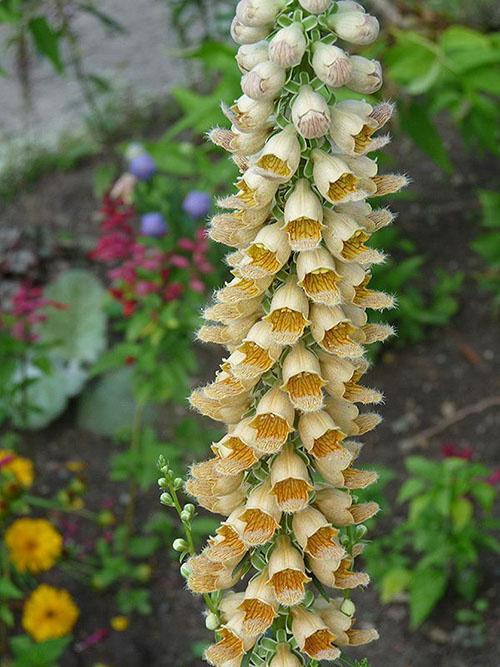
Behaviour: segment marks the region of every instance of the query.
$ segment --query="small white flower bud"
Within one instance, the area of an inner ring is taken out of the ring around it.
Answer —
[[[220,625],[220,622],[217,616],[217,615],[212,612],[211,612],[207,614],[205,621],[205,625],[207,629],[211,631],[215,631]]]
[[[175,551],[180,552],[185,551],[188,547],[186,540],[185,541],[183,538],[179,538],[175,540],[174,541],[172,546]]]
[[[337,13],[348,11],[355,11],[365,13],[364,7],[359,3],[352,0],[338,0],[336,4],[337,4]]]
[[[303,86],[300,90],[298,95],[292,106],[292,119],[295,126],[300,135],[307,139],[319,138],[325,135],[328,131],[331,121],[330,112],[326,100],[318,93],[314,92],[310,86]]]
[[[379,34],[380,28],[378,20],[374,16],[358,11],[343,11],[333,14],[328,20],[330,27],[337,33],[338,37],[353,44],[362,45],[370,44],[376,40]]]
[[[250,72],[243,76],[241,83],[243,92],[249,97],[255,100],[261,100],[274,99],[279,93],[285,84],[286,78],[286,71],[274,63],[268,61],[259,64],[253,68]]]
[[[269,33],[269,26],[250,27],[243,24],[235,17],[231,25],[231,36],[235,42],[242,45],[251,44],[258,42],[265,38]]]
[[[243,24],[251,27],[268,26],[274,22],[278,14],[285,5],[287,0],[240,0],[236,8],[236,18]]]
[[[324,12],[329,8],[332,3],[332,0],[299,0],[300,4],[303,8],[311,13],[316,14],[320,14]]]
[[[180,572],[183,577],[186,578],[191,574],[191,569],[187,563],[183,563],[180,569]]]
[[[375,60],[371,60],[361,56],[351,56],[352,70],[349,80],[346,84],[353,91],[363,94],[372,94],[380,90],[383,84],[382,68],[379,62]]]
[[[322,82],[333,88],[337,88],[346,85],[351,75],[353,65],[350,58],[343,50],[336,46],[318,43],[314,47],[314,51],[312,61],[313,68],[316,75]]]
[[[278,31],[269,44],[269,59],[281,67],[286,68],[292,67],[297,65],[301,62],[307,47],[306,40],[301,26],[298,22],[293,24]]]
[[[342,603],[340,607],[340,610],[345,614],[350,617],[354,616],[356,609],[354,603],[349,599],[345,599]]]
[[[242,45],[238,50],[236,57],[236,60],[239,68],[242,73],[247,73],[258,64],[268,60],[268,44],[266,40],[262,40],[255,43]]]

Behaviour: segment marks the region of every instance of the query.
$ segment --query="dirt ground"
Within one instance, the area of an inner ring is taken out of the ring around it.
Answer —
[[[436,268],[464,271],[468,277],[462,291],[460,312],[446,328],[434,330],[422,344],[406,348],[395,345],[387,349],[371,373],[369,384],[385,392],[384,423],[366,439],[363,462],[390,466],[398,474],[387,490],[392,498],[402,479],[408,439],[458,410],[500,394],[500,335],[489,296],[481,293],[473,277],[480,269],[480,262],[469,247],[479,228],[479,213],[474,195],[476,188],[494,187],[494,166],[477,156],[465,156],[461,147],[453,149],[458,173],[449,181],[407,141],[401,139],[395,156],[401,169],[412,175],[416,201],[400,201],[393,208],[401,213],[397,224],[428,259],[425,280],[432,280]],[[82,619],[76,630],[75,643],[61,664],[65,667],[91,667],[97,664],[125,667],[194,667],[204,663],[192,657],[191,644],[206,639],[198,603],[186,590],[168,554],[162,554],[155,565],[152,589],[155,607],[152,617],[134,620],[126,633],[114,633],[104,642],[79,654],[74,646],[97,628],[108,624],[113,613],[111,596],[100,596],[75,584],[72,589],[82,608]],[[453,630],[456,600],[446,599],[419,632],[409,633],[407,607],[401,603],[382,607],[373,588],[358,595],[360,616],[378,627],[382,639],[358,652],[367,656],[374,667],[494,667],[499,664],[500,644],[499,575],[500,563],[487,557],[482,565],[483,581],[480,594],[491,602],[487,618],[487,640],[484,647],[471,649],[460,644]],[[39,224],[48,238],[63,238],[54,263],[57,268],[80,261],[74,247],[88,246],[96,231],[91,183],[93,165],[86,165],[72,173],[47,175],[29,192],[23,194],[1,215],[1,227],[29,227]],[[89,508],[97,507],[118,488],[106,483],[106,463],[115,445],[110,441],[77,429],[72,409],[60,421],[44,431],[26,436],[26,450],[35,456],[39,467],[53,477],[67,458],[82,458],[87,461],[90,480]],[[500,409],[492,408],[458,422],[415,452],[437,457],[442,441],[473,447],[478,460],[498,468],[500,455],[498,444]],[[218,350],[208,349],[201,354],[201,381],[211,376],[217,364]],[[157,495],[154,489],[141,503],[141,516],[146,517],[157,509]]]

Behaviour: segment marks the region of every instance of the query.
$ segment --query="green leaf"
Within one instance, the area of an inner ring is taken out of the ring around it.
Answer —
[[[35,642],[25,635],[12,637],[10,646],[15,659],[12,667],[56,667],[58,661],[72,640],[72,636],[68,636],[43,642]]]
[[[62,73],[65,69],[60,54],[60,46],[59,42],[61,38],[61,34],[50,25],[45,17],[41,16],[29,20],[28,27],[31,33],[37,49],[40,53],[49,59],[58,73]]]
[[[76,269],[61,274],[56,281],[48,286],[45,291],[45,297],[64,306],[63,308],[47,308],[46,313],[47,317],[40,327],[40,341],[56,346],[58,357],[70,361],[93,363],[106,347],[106,317],[103,307],[106,292],[96,277],[88,271]]]
[[[4,577],[0,578],[0,599],[8,600],[11,599],[22,599],[24,594],[11,580]]]
[[[402,503],[406,502],[422,492],[425,488],[425,483],[421,480],[412,478],[407,480],[401,487],[398,496],[398,502]]]
[[[496,228],[500,228],[500,192],[484,190],[479,190],[478,193],[479,198],[482,208],[482,223],[484,227]]]
[[[400,107],[399,112],[402,128],[413,140],[417,146],[424,152],[442,169],[447,173],[451,173],[453,169],[448,153],[435,126],[430,117],[428,106],[412,101],[408,104]]]
[[[411,570],[403,568],[389,570],[382,579],[381,588],[381,598],[383,603],[386,604],[390,602],[398,595],[405,590],[406,590],[412,578]]]
[[[432,568],[425,568],[420,569],[417,567],[413,574],[410,586],[410,623],[412,628],[415,629],[421,625],[428,617],[438,602],[443,596],[446,590],[448,579],[448,574],[444,569]]]
[[[450,513],[455,531],[460,532],[469,524],[473,517],[474,513],[474,509],[472,503],[467,498],[461,497],[453,501],[450,508]]]

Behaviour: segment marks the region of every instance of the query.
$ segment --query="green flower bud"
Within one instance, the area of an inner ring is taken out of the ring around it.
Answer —
[[[177,538],[179,539],[174,540],[173,545],[172,545],[174,550],[178,552],[186,551],[188,547],[187,541],[182,538]]]

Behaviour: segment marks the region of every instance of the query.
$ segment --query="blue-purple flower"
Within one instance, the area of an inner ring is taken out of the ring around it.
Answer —
[[[193,190],[185,198],[182,207],[187,214],[196,219],[204,217],[209,213],[211,206],[211,196],[208,192]]]
[[[143,153],[132,158],[129,163],[129,172],[139,180],[142,181],[148,181],[156,172],[156,164],[152,157],[147,153]]]
[[[162,214],[158,212],[145,213],[141,218],[141,234],[145,236],[157,238],[165,235],[168,231],[168,226]]]

